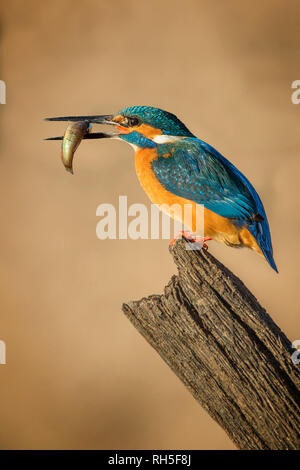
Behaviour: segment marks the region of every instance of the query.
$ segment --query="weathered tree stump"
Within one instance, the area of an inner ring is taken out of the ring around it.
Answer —
[[[179,271],[164,289],[164,295],[155,295],[122,305],[123,311],[136,328],[155,349],[190,391],[195,398],[224,429],[239,449],[300,449],[300,366],[292,363],[291,356],[294,351],[290,342],[243,283],[206,250],[192,251],[186,250],[185,240],[178,240],[171,252]]]

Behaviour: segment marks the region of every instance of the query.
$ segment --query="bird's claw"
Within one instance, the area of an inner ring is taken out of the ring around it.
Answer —
[[[208,250],[208,246],[205,242],[213,239],[209,238],[210,237],[194,237],[190,232],[184,231],[180,231],[180,233],[179,231],[171,241],[170,244],[171,248],[172,247],[178,239],[183,237],[187,239],[190,243],[195,243],[200,244],[202,249]]]

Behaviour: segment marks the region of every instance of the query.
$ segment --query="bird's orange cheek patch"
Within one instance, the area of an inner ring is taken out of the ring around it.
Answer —
[[[163,132],[159,129],[158,129],[146,124],[141,124],[141,125],[137,127],[138,132],[144,135],[146,138],[151,139],[157,135],[161,135],[162,133]]]
[[[120,132],[120,134],[127,134],[131,132],[131,129],[126,127],[120,126],[116,126],[116,127]]]
[[[122,122],[124,122],[124,118],[121,114],[117,116],[112,120],[116,122],[116,127],[121,134],[127,134],[131,132],[136,131],[143,135],[145,137],[149,139],[153,139],[155,136],[163,134],[161,133],[163,132],[159,129],[143,123],[143,124],[137,126],[131,127],[127,127],[122,125]]]

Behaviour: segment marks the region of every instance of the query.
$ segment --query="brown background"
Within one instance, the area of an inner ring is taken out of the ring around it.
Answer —
[[[281,272],[278,276],[255,254],[246,250],[235,250],[210,242],[210,251],[242,278],[291,340],[300,338],[299,303],[299,119],[300,107],[291,103],[291,82],[300,78],[299,2],[263,0],[249,2],[231,1],[128,0],[102,1],[53,0],[45,2],[10,0],[1,10],[1,78],[7,83],[7,104],[1,106],[0,185],[1,191],[0,338],[7,342],[7,366],[0,366],[0,448],[158,448],[233,449],[233,445],[221,428],[210,419],[160,358],[139,335],[120,311],[121,302],[161,291],[175,269],[168,251],[168,241],[101,241],[96,238],[96,208],[101,202],[116,203],[119,195],[127,195],[129,203],[140,202],[149,204],[135,177],[132,149],[121,142],[99,141],[84,142],[77,153],[73,178],[65,172],[60,160],[59,144],[42,140],[45,136],[61,135],[65,125],[42,122],[44,116],[112,113],[127,105],[144,104],[162,107],[177,114],[198,136],[215,146],[248,176],[263,199],[271,226],[276,261]]]

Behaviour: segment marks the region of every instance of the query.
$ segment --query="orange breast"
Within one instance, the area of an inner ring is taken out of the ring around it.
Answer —
[[[157,179],[152,168],[152,161],[157,158],[156,148],[152,149],[137,149],[135,156],[135,162],[136,172],[141,185],[153,204],[160,205],[162,210],[181,222],[190,220],[189,229],[192,233],[204,233],[204,237],[208,237],[232,246],[247,246],[262,254],[254,238],[246,228],[239,229],[227,219],[207,209],[204,209],[204,231],[203,228],[203,219],[199,221],[199,211],[197,211],[198,204],[188,199],[176,195],[166,190]],[[184,217],[185,210],[191,211],[191,217]]]

